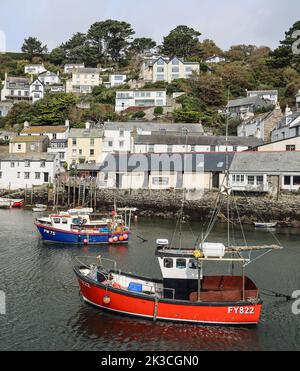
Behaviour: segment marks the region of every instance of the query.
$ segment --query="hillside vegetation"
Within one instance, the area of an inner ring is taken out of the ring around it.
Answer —
[[[134,38],[135,32],[130,24],[114,20],[95,22],[86,33],[76,33],[66,42],[49,52],[47,47],[34,37],[24,40],[21,53],[8,53],[0,55],[0,78],[4,78],[5,72],[14,76],[24,75],[24,67],[28,62],[37,63],[42,62],[49,71],[60,72],[63,81],[67,77],[63,75],[64,63],[84,62],[86,66],[94,67],[111,68],[116,72],[125,72],[129,79],[137,79],[141,58],[141,54],[156,47],[163,54],[170,57],[176,56],[184,58],[189,61],[198,61],[201,66],[201,73],[188,80],[177,80],[170,84],[163,83],[147,84],[146,87],[166,88],[169,94],[176,92],[185,92],[186,94],[178,99],[183,109],[176,110],[171,116],[165,117],[157,111],[157,119],[192,122],[200,122],[216,133],[223,133],[225,118],[217,112],[225,106],[229,95],[231,99],[246,95],[246,90],[278,89],[282,109],[288,104],[294,106],[294,98],[300,87],[300,54],[293,53],[292,46],[295,42],[294,32],[300,29],[300,21],[295,23],[286,33],[278,48],[272,50],[267,46],[243,45],[235,45],[226,51],[220,49],[213,40],[202,40],[200,31],[184,26],[178,26],[164,37],[163,44],[158,46],[155,41],[149,38]],[[95,88],[92,94],[84,97],[76,97],[71,94],[48,95],[42,100],[32,105],[23,102],[15,105],[9,115],[0,121],[0,126],[12,126],[21,124],[26,120],[36,125],[47,124],[60,124],[68,117],[74,126],[80,126],[86,120],[99,122],[106,120],[120,120],[125,121],[139,116],[118,115],[114,113],[115,90],[100,86]],[[206,60],[215,55],[226,57],[226,62],[207,65]],[[234,133],[237,122],[231,122],[231,132]],[[88,108],[82,109],[80,103],[84,103]]]

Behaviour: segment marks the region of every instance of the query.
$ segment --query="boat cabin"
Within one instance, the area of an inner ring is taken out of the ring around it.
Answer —
[[[258,291],[255,285],[249,278],[242,276],[203,276],[203,266],[205,261],[213,261],[217,262],[228,261],[225,257],[226,253],[225,246],[221,244],[214,244],[206,243],[199,246],[200,250],[191,249],[179,250],[168,247],[169,243],[167,240],[158,240],[156,255],[158,259],[163,278],[164,298],[179,300],[211,302],[236,302],[253,299],[257,301],[258,295]],[[243,259],[237,259],[239,262]]]

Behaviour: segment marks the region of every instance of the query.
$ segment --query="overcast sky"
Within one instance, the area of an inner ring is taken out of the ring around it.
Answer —
[[[284,39],[284,32],[288,30],[294,22],[300,20],[300,0],[294,0],[154,0],[15,0],[0,0],[0,30],[5,31],[7,51],[19,51],[25,37],[34,36],[43,41],[51,49],[68,39],[75,32],[86,32],[91,24],[98,20],[112,19],[123,20],[131,23],[138,37],[143,36],[151,37],[161,44],[163,36],[176,26],[181,24],[190,26],[202,32],[202,38],[214,39],[221,48],[226,49],[231,45],[244,43],[277,47],[279,40]]]

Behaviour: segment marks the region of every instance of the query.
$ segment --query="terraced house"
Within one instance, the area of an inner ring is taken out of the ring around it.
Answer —
[[[103,130],[96,128],[91,128],[90,124],[86,123],[85,129],[71,129],[68,138],[68,147],[67,162],[69,168],[78,164],[82,164],[86,163],[93,164],[101,161],[102,150],[103,144]]]

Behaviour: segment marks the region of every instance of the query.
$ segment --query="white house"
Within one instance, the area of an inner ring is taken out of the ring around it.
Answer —
[[[14,190],[27,188],[32,188],[32,186],[37,186],[45,184],[51,184],[55,178],[56,175],[59,171],[59,160],[57,155],[53,154],[32,153],[30,154],[12,154],[0,157],[0,188]]]
[[[273,105],[276,106],[278,102],[278,91],[276,90],[260,90],[258,91],[247,91],[247,97],[259,97],[262,99],[263,99]]]
[[[300,187],[300,152],[244,152],[240,153],[236,153],[230,167],[230,186],[233,191],[263,193],[278,194],[281,190],[290,191],[299,191]]]
[[[237,135],[240,137],[255,137],[261,139],[265,142],[271,141],[271,133],[281,120],[282,120],[283,116],[281,109],[279,105],[277,105],[274,111],[256,115],[255,116],[243,121],[237,128]]]
[[[72,74],[73,70],[85,68],[85,64],[83,63],[79,63],[75,64],[66,64],[64,67],[64,73],[67,74]]]
[[[193,135],[205,133],[201,124],[170,123],[138,122],[107,122],[104,126],[104,133],[103,154],[111,153],[126,152],[134,152],[134,139],[137,135],[150,136],[154,133],[161,133],[162,135],[169,134],[180,134],[184,135],[188,134]]]
[[[31,81],[29,78],[25,77],[9,77],[6,72],[5,75],[5,79],[3,83],[3,88],[1,91],[1,101],[10,101],[14,103],[20,101],[31,101],[30,92],[30,87]]]
[[[279,121],[274,129],[271,133],[271,141],[274,142],[282,140],[300,136],[300,112],[293,112],[288,108],[287,107],[284,117]]]
[[[39,75],[39,80],[45,85],[59,85],[61,81],[59,75],[49,71],[47,71]]]
[[[125,84],[127,77],[127,75],[121,74],[113,74],[109,75],[109,82],[103,84],[108,88],[112,88],[117,87],[121,85]]]
[[[99,188],[134,190],[142,189],[161,190],[178,189],[182,190],[184,188],[190,191],[200,191],[200,198],[203,191],[219,188],[223,181],[226,164],[226,157],[225,153],[200,153],[198,154],[166,154],[162,155],[154,154],[146,155],[142,154],[110,154],[105,157],[102,164],[80,164],[76,167],[80,174],[95,176],[97,177],[97,183]],[[228,154],[228,163],[230,164],[234,154]]]
[[[166,90],[156,89],[148,89],[143,90],[117,90],[116,95],[115,112],[121,112],[131,107],[163,107],[167,105],[167,99]]]
[[[220,56],[217,56],[215,55],[211,57],[206,60],[206,63],[217,64],[222,62],[226,62],[226,60],[224,57]]]
[[[262,144],[262,140],[258,140],[257,138],[245,138],[230,136],[228,139],[228,148],[226,145],[226,137],[220,136],[210,136],[198,135],[194,133],[187,135],[178,134],[172,135],[159,132],[153,134],[150,136],[141,135],[134,138],[134,153],[170,153],[189,153],[212,152],[226,152],[226,146],[229,152],[240,152],[248,150]]]
[[[44,66],[43,64],[29,64],[24,67],[24,70],[25,74],[36,75],[38,75],[46,71],[47,71]]]
[[[200,73],[200,64],[197,62],[187,62],[182,59],[175,57],[171,59],[161,56],[154,60],[152,58],[146,57],[143,62],[140,77],[142,79],[145,81],[157,82],[158,81],[165,81],[170,83],[176,79],[186,79],[190,77],[194,73]]]
[[[31,83],[30,88],[30,95],[32,99],[33,104],[34,103],[39,100],[43,98],[44,98],[45,90],[44,84],[38,79],[37,79]]]
[[[300,89],[296,96],[296,106],[298,111],[300,111]]]

